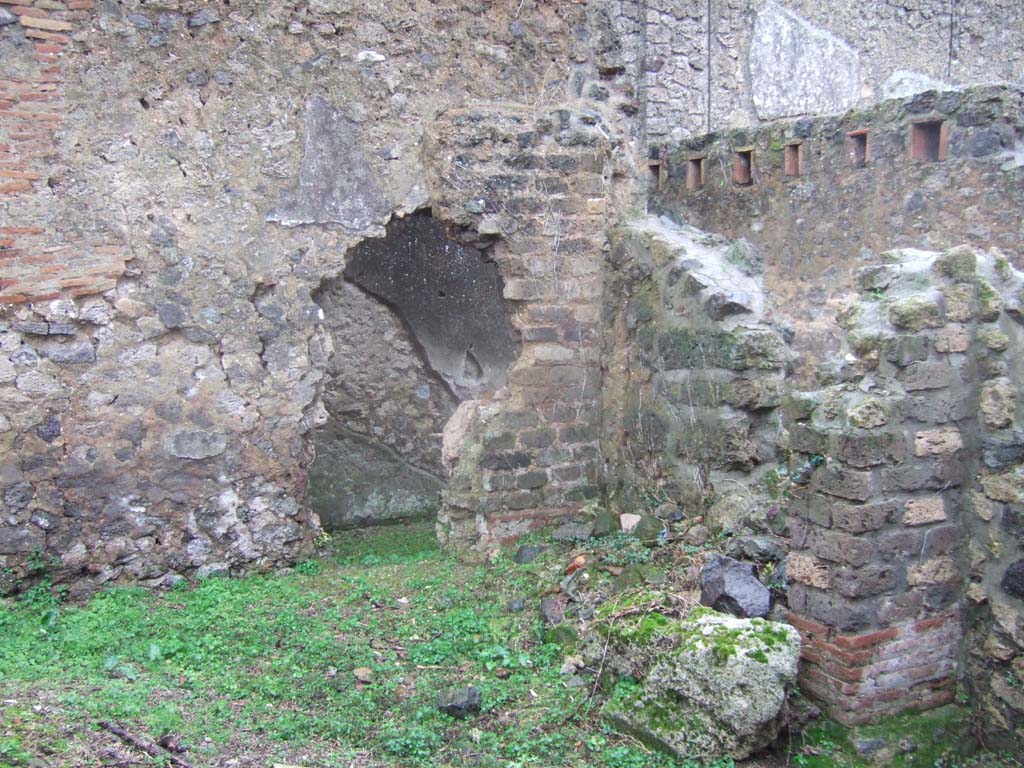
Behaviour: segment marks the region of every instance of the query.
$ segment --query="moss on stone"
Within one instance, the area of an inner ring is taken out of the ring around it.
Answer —
[[[883,337],[880,333],[859,329],[855,329],[849,332],[848,337],[851,347],[858,355],[865,355],[877,351],[882,347]]]
[[[911,296],[893,302],[889,308],[889,318],[894,326],[916,331],[920,331],[926,328],[935,328],[943,326],[942,309],[934,299],[922,296]]]
[[[978,278],[976,283],[979,314],[980,319],[984,321],[992,321],[997,320],[1003,309],[1003,301],[1001,297],[991,284],[983,278]]]
[[[960,246],[947,251],[937,258],[934,264],[935,271],[948,278],[958,282],[966,282],[971,280],[975,277],[977,270],[977,257],[973,249],[967,246]]]
[[[986,347],[990,350],[997,352],[1003,352],[1009,347],[1009,337],[997,328],[990,327],[988,328],[979,328],[977,332],[977,339]]]

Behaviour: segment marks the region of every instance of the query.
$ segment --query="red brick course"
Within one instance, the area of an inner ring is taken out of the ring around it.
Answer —
[[[32,57],[37,65],[35,73],[22,79],[0,80],[0,200],[47,193],[45,181],[60,154],[59,135],[66,107],[61,87],[62,59],[70,53],[70,33],[76,24],[89,23],[83,12],[94,7],[92,0],[70,2],[68,11],[49,10],[29,0],[0,0],[0,4],[18,16],[26,37],[36,40]],[[73,296],[94,294],[114,288],[124,266],[123,248],[105,245],[70,248],[62,242],[57,232],[25,222],[11,221],[1,228],[0,249],[0,305],[54,299],[66,290]]]

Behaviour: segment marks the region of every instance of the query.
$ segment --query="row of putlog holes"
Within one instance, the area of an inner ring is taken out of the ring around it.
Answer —
[[[946,159],[948,140],[948,127],[943,120],[923,120],[911,124],[910,158],[917,162],[938,162]],[[864,167],[871,162],[870,143],[870,129],[865,128],[851,131],[847,134],[848,155],[851,167]],[[754,147],[741,147],[734,150],[732,181],[736,186],[751,186],[754,181]],[[786,177],[798,177],[802,174],[803,151],[801,141],[795,141],[783,146],[783,172]],[[686,160],[686,188],[692,190],[702,189],[705,179],[705,156],[693,156]],[[664,181],[664,168],[661,159],[648,160],[648,169],[655,184],[660,189]]]

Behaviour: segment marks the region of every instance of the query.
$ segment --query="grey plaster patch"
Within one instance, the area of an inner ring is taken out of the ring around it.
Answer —
[[[944,81],[914,71],[901,69],[893,72],[881,86],[881,95],[883,99],[903,98],[918,93],[931,90],[946,91],[955,88]]]
[[[324,428],[318,440],[318,454],[309,471],[309,484],[306,502],[320,517],[326,531],[428,517],[436,512],[445,485],[441,480],[409,463],[391,449],[363,436],[333,424]]]
[[[305,114],[305,141],[297,188],[282,194],[278,203],[267,215],[267,220],[290,227],[307,224],[339,225],[345,228],[358,231],[376,223],[382,223],[391,210],[391,204],[377,185],[365,154],[358,142],[355,127],[345,116],[320,97],[315,96],[307,100]]]
[[[226,448],[226,437],[223,433],[200,430],[180,430],[170,436],[168,448],[169,452],[176,457],[196,460],[215,457],[224,452]]]
[[[770,1],[758,11],[754,26],[749,56],[754,106],[760,119],[771,119],[802,114],[840,112],[854,105],[860,96],[860,62],[858,52],[834,35],[813,25],[806,20]]]

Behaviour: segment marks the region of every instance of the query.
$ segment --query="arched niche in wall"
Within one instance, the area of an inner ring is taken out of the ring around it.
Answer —
[[[441,432],[461,400],[485,397],[503,385],[509,368],[518,355],[519,343],[503,293],[503,282],[497,267],[482,251],[450,238],[444,225],[423,211],[391,222],[383,238],[362,241],[349,252],[343,276],[325,281],[315,297],[324,312],[324,324],[334,344],[322,393],[329,420],[312,435],[317,457],[310,468],[307,502],[319,515],[327,530],[429,517],[436,509],[447,478],[441,462]]]

